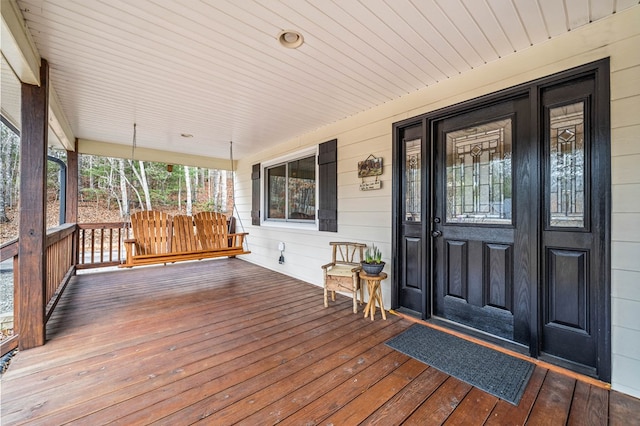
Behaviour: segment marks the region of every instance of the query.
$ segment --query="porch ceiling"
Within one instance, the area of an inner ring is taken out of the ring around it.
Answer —
[[[137,147],[225,159],[229,156],[229,141],[233,141],[236,159],[419,90],[638,4],[638,0],[320,0],[213,0],[191,1],[149,0],[17,0],[18,5],[40,56],[49,60],[50,79],[74,137],[123,145],[131,151],[133,123],[137,123]],[[298,49],[286,49],[278,43],[277,36],[282,29],[298,30],[304,37],[304,44]],[[194,135],[186,139],[182,133]]]

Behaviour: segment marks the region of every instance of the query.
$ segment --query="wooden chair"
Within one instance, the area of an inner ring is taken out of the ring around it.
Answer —
[[[360,304],[363,303],[364,296],[359,274],[361,267],[360,263],[363,259],[363,251],[366,245],[361,243],[347,242],[330,242],[332,249],[332,262],[322,266],[324,273],[324,306],[328,308],[328,292],[331,291],[332,301],[335,301],[335,291],[351,293],[353,300],[353,312],[357,314],[357,294],[360,289]]]

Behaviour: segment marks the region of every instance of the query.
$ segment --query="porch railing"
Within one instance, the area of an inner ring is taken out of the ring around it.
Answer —
[[[46,258],[45,298],[44,300],[48,302],[45,308],[45,324],[50,317],[60,297],[71,277],[75,274],[74,247],[76,224],[64,224],[47,231],[46,248],[45,254]]]
[[[77,269],[86,269],[113,266],[119,265],[124,258],[124,240],[129,238],[130,223],[126,222],[115,222],[111,223],[100,223],[78,224],[78,248],[76,261]]]
[[[45,323],[49,319],[54,310],[63,291],[76,270],[120,265],[124,256],[123,243],[124,239],[128,238],[130,226],[129,222],[116,222],[114,223],[66,224],[47,230],[45,255],[46,259],[45,298]],[[18,282],[19,262],[18,239],[7,242],[0,247],[0,262],[13,259],[13,275],[14,289]],[[18,347],[19,337],[17,332],[12,336],[0,341],[0,357]]]

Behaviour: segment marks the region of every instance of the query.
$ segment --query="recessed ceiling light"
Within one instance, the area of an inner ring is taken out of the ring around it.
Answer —
[[[287,48],[294,49],[299,47],[303,44],[304,40],[303,36],[298,32],[294,30],[282,30],[278,35],[278,40],[282,46]]]
[[[184,138],[192,138],[193,136],[193,134],[187,133],[181,133],[180,136]]]

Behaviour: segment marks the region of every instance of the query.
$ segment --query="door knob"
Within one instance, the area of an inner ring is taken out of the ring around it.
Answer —
[[[438,237],[442,236],[442,232],[438,230],[435,230],[431,232],[431,236],[435,238]]]

